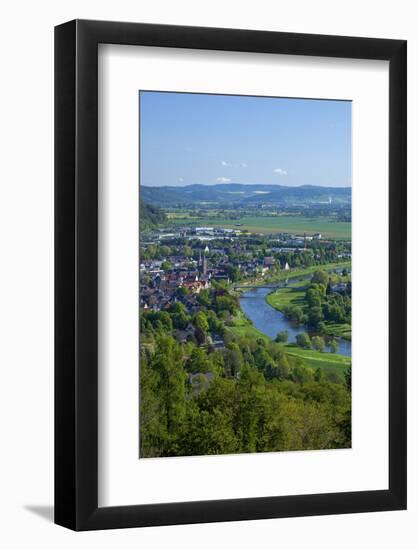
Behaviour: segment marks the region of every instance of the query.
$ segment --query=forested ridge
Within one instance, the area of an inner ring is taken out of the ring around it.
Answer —
[[[181,302],[175,302],[167,310],[155,312],[141,311],[140,404],[140,457],[218,454],[317,449],[346,448],[351,446],[351,404],[350,369],[346,374],[343,384],[335,382],[318,369],[308,368],[301,358],[288,356],[283,345],[265,338],[250,336],[238,336],[230,329],[240,314],[238,298],[219,284],[208,290],[202,291],[198,298],[201,308],[195,315],[189,314]],[[216,339],[224,342],[220,349],[215,346]]]
[[[200,208],[203,201],[208,201],[212,204],[227,205],[235,207],[260,203],[265,204],[269,203],[276,207],[277,203],[284,204],[303,203],[327,201],[330,194],[336,203],[346,204],[350,205],[351,199],[351,187],[324,187],[311,185],[297,186],[291,186],[256,184],[223,183],[212,185],[195,184],[184,186],[163,186],[153,187],[141,186],[141,193],[146,202],[160,207],[185,206],[196,206]]]
[[[140,230],[143,231],[157,228],[159,224],[166,222],[166,215],[164,211],[157,207],[143,202],[141,200],[139,208],[139,218]]]

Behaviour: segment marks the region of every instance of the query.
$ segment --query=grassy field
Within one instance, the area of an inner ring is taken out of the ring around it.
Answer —
[[[238,219],[203,217],[192,217],[189,213],[185,213],[181,216],[177,213],[168,213],[171,223],[179,225],[191,225],[196,226],[200,225],[212,227],[233,228],[261,234],[286,233],[308,234],[321,233],[324,238],[347,240],[351,239],[351,222],[339,222],[327,217],[308,218],[303,216],[244,216]]]
[[[227,330],[233,334],[239,337],[247,337],[260,338],[264,340],[269,340],[269,338],[262,332],[252,325],[248,319],[245,316],[242,311],[239,311],[238,315],[233,318],[233,326],[228,326]]]
[[[285,346],[286,354],[302,358],[309,367],[316,369],[321,368],[324,373],[330,374],[340,380],[342,380],[346,369],[351,366],[351,358],[343,355],[324,352],[320,352],[315,350],[303,349],[298,347],[293,344],[289,344]]]
[[[239,326],[227,327],[227,330],[231,332],[234,335],[238,337],[252,337],[257,339],[260,338],[264,340],[268,340],[268,337],[263,333],[253,326],[249,324],[245,326],[243,325]]]
[[[347,340],[351,340],[351,325],[344,323],[329,322],[325,321],[325,333],[330,336],[339,337],[343,338]]]
[[[299,282],[299,283],[277,290],[267,296],[266,299],[267,303],[276,309],[281,310],[285,307],[289,305],[297,305],[304,306],[305,282]]]

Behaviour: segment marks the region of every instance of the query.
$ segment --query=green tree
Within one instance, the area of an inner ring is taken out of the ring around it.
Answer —
[[[292,372],[292,376],[294,380],[298,383],[302,384],[310,382],[313,380],[313,370],[300,364],[298,364],[293,368]]]
[[[326,287],[329,281],[329,274],[325,271],[321,270],[317,270],[319,271],[314,272],[313,276],[311,280],[312,283],[316,283],[321,285],[325,285],[323,286]]]
[[[174,328],[181,330],[184,330],[187,326],[191,319],[187,312],[187,311],[183,303],[177,301],[172,304],[169,309],[169,313],[170,313]]]
[[[313,336],[311,340],[312,348],[318,351],[323,352],[325,348],[325,343],[323,338],[319,336]]]
[[[242,353],[237,343],[231,342],[233,343],[228,344],[227,348],[225,352],[225,367],[232,377],[235,377],[241,370],[244,364],[243,357]]]
[[[162,455],[170,456],[176,454],[177,446],[177,440],[181,433],[186,411],[186,373],[184,369],[184,361],[180,345],[170,336],[162,334],[156,338],[155,345],[155,352],[150,359],[149,364],[156,377],[155,392],[159,402],[163,427],[166,434],[163,444]],[[149,404],[145,396],[143,399],[143,412],[146,414],[149,409]]]
[[[306,293],[306,300],[310,308],[313,307],[321,307],[322,297],[317,285],[311,285],[308,289]]]
[[[317,327],[319,323],[323,320],[323,315],[322,308],[317,306],[313,307],[311,307],[308,311],[308,322],[311,327]]]
[[[240,280],[241,276],[240,269],[235,266],[229,266],[227,269],[228,274],[230,279],[232,282],[236,282]]]
[[[352,369],[350,365],[346,370],[344,374],[345,380],[345,384],[348,390],[351,391],[352,383]]]
[[[197,299],[200,304],[206,307],[209,307],[211,304],[211,300],[209,290],[205,289],[203,289],[198,295]]]
[[[311,343],[310,338],[308,334],[304,332],[303,332],[296,335],[296,342],[298,346],[303,348],[306,349],[310,349],[311,347]]]
[[[146,358],[145,354],[141,354],[140,367],[140,456],[145,458],[163,456],[168,438],[164,409],[158,397],[158,393],[159,375],[150,367]]]
[[[237,299],[229,294],[225,294],[221,295],[217,295],[215,300],[217,312],[228,311],[232,315],[236,315],[238,308]]]
[[[232,408],[234,384],[227,380],[217,379],[209,385],[206,391],[199,393],[197,397],[189,401],[187,408],[187,416],[180,447],[180,454],[185,456],[194,455],[207,455],[236,453],[240,451],[239,440],[233,428],[232,416],[233,418]]]
[[[183,247],[183,255],[186,257],[191,258],[193,254],[192,248],[189,246],[187,245]]]
[[[266,378],[270,379],[278,375],[275,362],[263,343],[263,345],[259,346],[254,353],[255,363],[256,368],[263,373]]]
[[[336,339],[331,339],[329,343],[330,352],[333,353],[337,353],[339,349],[339,345]]]
[[[159,255],[162,257],[168,257],[172,255],[172,251],[170,247],[166,245],[162,245],[159,249]]]
[[[200,311],[195,315],[194,320],[194,326],[199,329],[205,334],[206,334],[209,328],[209,325],[206,314],[202,311]]]
[[[301,323],[304,315],[302,308],[298,306],[293,305],[289,305],[283,308],[283,312],[289,319],[294,321],[298,323]]]
[[[315,370],[314,375],[314,379],[316,382],[320,382],[322,381],[324,377],[323,376],[323,372],[321,368],[319,368]]]
[[[288,341],[289,334],[287,330],[283,330],[283,331],[278,332],[276,338],[275,337],[275,342],[280,343],[287,343]]]
[[[210,331],[222,335],[224,331],[223,323],[219,320],[214,310],[207,310],[206,315]]]
[[[182,297],[190,294],[190,292],[188,288],[184,286],[179,286],[177,290],[177,295],[180,297]]]
[[[202,348],[198,347],[194,347],[192,351],[190,356],[187,361],[186,366],[187,371],[193,373],[204,373],[209,372],[210,368],[209,367],[209,363],[208,358],[206,352]]]

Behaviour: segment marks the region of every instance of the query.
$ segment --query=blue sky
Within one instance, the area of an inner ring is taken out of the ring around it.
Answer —
[[[253,183],[287,185],[316,185],[342,187],[351,185],[351,102],[341,101],[315,100],[159,92],[140,92],[140,184],[150,186],[229,183]]]

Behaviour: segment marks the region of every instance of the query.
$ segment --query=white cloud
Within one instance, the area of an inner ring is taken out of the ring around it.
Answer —
[[[184,183],[184,178],[183,177],[179,177],[178,180],[178,181],[182,183],[183,181]]]
[[[278,168],[274,169],[274,171],[275,173],[280,175],[285,176],[287,175],[287,171],[281,168]]]
[[[235,164],[224,160],[223,160],[219,163],[224,167],[244,168],[248,167],[248,164],[245,162]]]
[[[220,177],[216,178],[216,180],[218,183],[230,183],[231,181],[231,179],[226,177]]]

